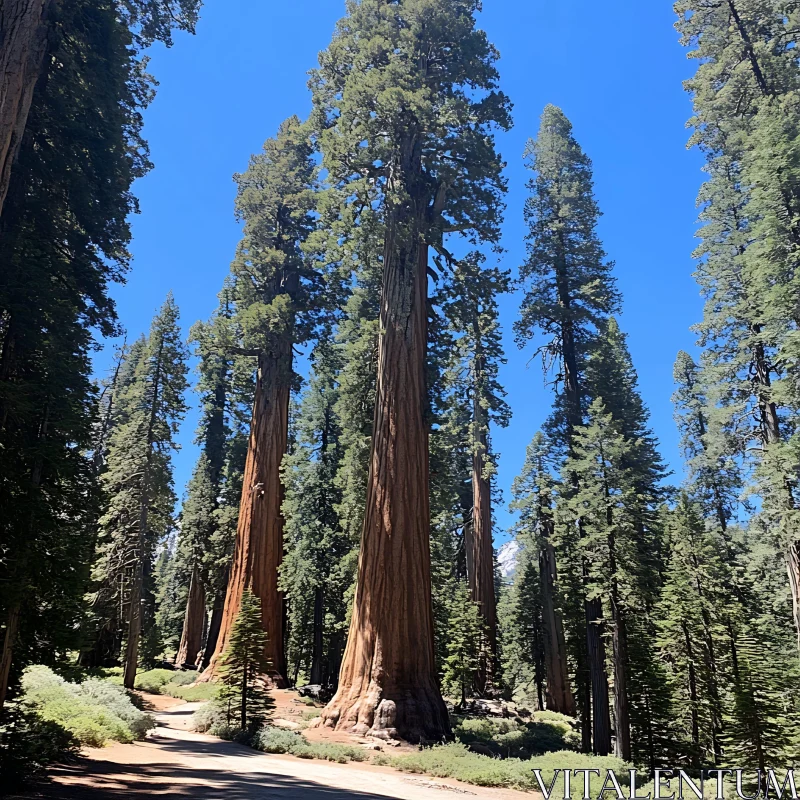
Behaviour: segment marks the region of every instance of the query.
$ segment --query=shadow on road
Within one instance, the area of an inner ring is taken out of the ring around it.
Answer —
[[[53,800],[149,800],[155,797],[170,800],[190,797],[194,800],[351,800],[359,798],[374,800],[378,795],[326,787],[319,784],[294,778],[266,773],[247,774],[224,772],[214,769],[181,768],[169,763],[123,764],[91,759],[80,759],[74,765],[63,766],[53,771],[52,776],[69,782],[50,783],[23,795],[19,795],[17,800],[33,800],[38,797]]]

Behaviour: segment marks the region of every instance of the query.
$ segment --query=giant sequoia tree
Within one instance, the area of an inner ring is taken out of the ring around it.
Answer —
[[[434,0],[367,0],[351,3],[311,80],[320,148],[334,188],[355,213],[372,186],[379,186],[385,226],[375,416],[358,579],[351,626],[337,694],[322,715],[326,724],[363,732],[396,733],[413,740],[441,738],[450,728],[435,676],[430,587],[428,466],[425,373],[428,247],[444,248],[444,236],[459,231],[492,241],[496,240],[500,196],[504,188],[491,134],[492,127],[509,125],[507,102],[496,90],[495,51],[475,25],[476,1],[464,0],[443,4]]]
[[[219,342],[220,349],[257,359],[256,388],[234,554],[215,657],[225,650],[244,590],[249,588],[261,601],[264,628],[268,635],[266,662],[271,665],[273,681],[281,684],[285,679],[283,600],[277,584],[284,546],[282,506],[284,495],[280,469],[288,444],[289,399],[293,380],[293,347],[310,336],[320,287],[318,273],[301,248],[312,228],[314,168],[311,159],[312,149],[299,118],[293,117],[281,124],[277,137],[266,142],[262,153],[252,157],[248,171],[238,176],[237,212],[246,226],[232,269],[230,292],[233,311],[229,326]]]

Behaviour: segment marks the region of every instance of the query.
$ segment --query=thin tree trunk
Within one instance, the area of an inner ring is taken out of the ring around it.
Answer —
[[[488,439],[486,429],[487,423],[479,394],[479,380],[476,379],[473,394],[473,417],[474,435],[472,465],[473,510],[472,521],[473,572],[470,587],[471,598],[477,605],[486,630],[488,651],[481,660],[477,678],[479,687],[485,692],[492,685],[497,649],[497,618],[494,573],[494,555],[492,531],[491,485],[485,473]],[[482,359],[480,355],[476,359],[476,374],[482,370]]]
[[[323,632],[324,610],[323,602],[324,598],[323,588],[319,586],[315,589],[314,606],[313,633],[313,646],[310,679],[310,684],[322,685]]]
[[[699,767],[700,746],[699,727],[697,682],[695,670],[693,649],[690,636],[685,621],[682,621],[681,625],[683,630],[687,653],[689,686],[691,709],[692,740],[694,747],[694,751],[692,755],[692,766],[696,768]]]
[[[42,69],[47,49],[48,16],[53,0],[0,0],[0,216],[9,187],[12,169],[20,148],[33,97],[35,86]]]
[[[206,617],[205,608],[205,590],[201,578],[199,569],[196,564],[192,570],[180,644],[174,662],[177,667],[184,668],[188,665],[195,666],[202,646],[202,640]]]
[[[154,434],[160,396],[164,341],[161,337],[157,354],[149,419],[146,440],[147,448],[141,483],[140,511],[135,554],[135,563],[129,603],[129,620],[123,670],[123,685],[128,689],[134,689],[138,664],[139,646],[142,629],[145,548],[149,514],[150,492],[150,476],[153,452]]]
[[[617,575],[616,542],[613,530],[613,516],[611,508],[607,504],[607,522],[612,532],[608,535],[609,558],[609,567],[611,579],[610,602],[612,627],[612,653],[614,669],[614,711],[616,735],[615,740],[615,755],[628,763],[631,759],[631,738],[628,687],[628,650],[627,631],[624,612],[621,602]],[[606,503],[609,504],[609,493],[607,485],[605,491]]]
[[[605,669],[605,647],[603,639],[604,627],[602,604],[599,598],[585,601],[587,641],[592,703],[592,713],[593,751],[595,755],[608,755],[611,751],[611,733],[609,699],[608,682]]]
[[[322,713],[323,725],[386,737],[398,735],[410,741],[438,741],[450,734],[449,717],[439,689],[435,666],[431,596],[428,427],[425,418],[426,389],[425,378],[427,323],[427,246],[420,237],[426,210],[418,208],[412,192],[411,200],[391,206],[385,240],[375,412],[364,523],[351,624],[336,695]],[[387,192],[401,197],[420,170],[419,144],[406,144],[400,164],[391,164]]]
[[[218,659],[227,647],[233,625],[238,614],[244,589],[251,588],[261,602],[262,624],[268,636],[265,656],[270,666],[268,676],[275,686],[282,688],[286,686],[286,666],[284,648],[283,597],[278,588],[278,573],[283,557],[283,518],[281,508],[285,496],[280,474],[281,463],[288,447],[288,416],[291,381],[292,345],[288,339],[281,343],[274,353],[262,354],[260,358],[234,553],[219,633],[206,680],[213,675]]]
[[[557,578],[555,552],[548,533],[543,527],[539,539],[540,543],[539,562],[542,599],[542,615],[544,654],[546,683],[546,709],[574,717],[576,713],[575,700],[571,689],[566,658],[566,646],[562,618],[555,601],[555,589]]]

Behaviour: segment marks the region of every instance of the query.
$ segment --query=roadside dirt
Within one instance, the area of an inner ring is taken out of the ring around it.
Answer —
[[[189,719],[201,703],[188,704],[152,695],[143,695],[156,715],[159,726],[145,741],[129,745],[116,744],[102,749],[87,749],[76,763],[54,769],[49,783],[32,792],[18,796],[15,800],[144,800],[148,798],[207,800],[369,800],[373,798],[398,798],[402,800],[443,800],[460,797],[470,800],[532,800],[535,795],[512,791],[481,788],[452,781],[403,774],[390,769],[357,763],[343,765],[259,753],[246,747],[189,731]],[[276,697],[276,716],[299,718],[306,707],[292,702],[297,695],[287,692],[287,698]],[[327,731],[326,740],[337,740],[340,735]],[[290,714],[295,705],[300,705],[300,714]],[[340,740],[352,742],[353,736]]]

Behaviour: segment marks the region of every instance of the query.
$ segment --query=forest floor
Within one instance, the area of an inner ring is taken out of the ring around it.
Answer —
[[[241,745],[189,731],[189,719],[201,703],[187,704],[169,697],[146,695],[159,726],[144,741],[131,744],[116,744],[100,749],[86,749],[74,763],[57,767],[51,771],[49,781],[30,792],[17,796],[16,800],[137,800],[148,798],[207,800],[369,800],[373,798],[398,798],[402,800],[445,800],[449,797],[482,800],[531,800],[532,794],[508,790],[482,788],[449,780],[407,775],[388,768],[353,762],[344,764],[305,760],[283,755],[267,755]],[[311,729],[303,733],[314,740],[354,741],[339,734]],[[276,711],[285,706],[284,718],[292,710],[288,696],[276,698]]]

